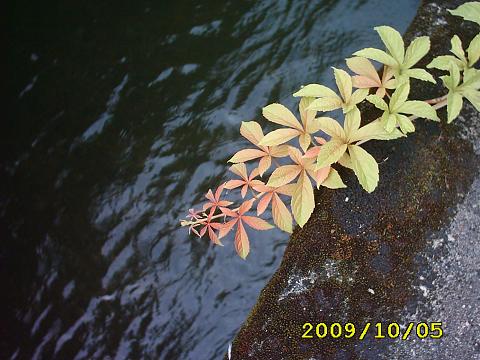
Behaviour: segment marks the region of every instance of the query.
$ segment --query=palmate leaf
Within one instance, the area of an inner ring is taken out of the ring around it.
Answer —
[[[460,38],[456,35],[453,36],[451,40],[451,52],[456,56],[448,55],[442,55],[435,58],[427,65],[427,68],[435,68],[440,70],[449,71],[451,64],[455,65],[461,70],[465,70],[471,68],[476,64],[480,57],[480,34],[478,34],[471,41],[467,50],[468,57],[465,55]]]
[[[333,68],[334,72],[335,80],[341,96],[337,95],[334,91],[320,84],[310,84],[305,86],[294,94],[295,97],[301,96],[316,97],[307,108],[308,110],[323,111],[321,112],[337,110],[341,108],[344,113],[348,113],[350,111],[368,95],[368,89],[358,89],[352,93],[353,89],[352,79],[350,75],[346,72],[344,70]]]
[[[430,39],[426,36],[419,37],[413,40],[405,52],[404,43],[401,34],[394,29],[388,26],[380,26],[374,28],[380,36],[387,49],[387,52],[378,49],[368,48],[357,51],[354,55],[374,60],[392,68],[398,85],[402,83],[406,83],[410,77],[435,83],[434,78],[425,71],[421,69],[411,69],[415,64],[427,54],[430,48]]]
[[[377,88],[376,93],[379,96],[383,98],[386,93],[386,89],[391,89],[395,88],[395,81],[393,78],[393,72],[391,68],[385,65],[381,80],[376,69],[369,60],[363,57],[358,56],[352,58],[346,59],[347,66],[355,73],[357,74],[352,77],[352,83],[354,87],[364,89]]]

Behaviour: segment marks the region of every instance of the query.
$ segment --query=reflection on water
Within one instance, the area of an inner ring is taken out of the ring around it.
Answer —
[[[240,121],[258,119],[261,107],[275,100],[294,106],[291,93],[307,82],[331,82],[329,66],[343,66],[342,59],[361,47],[380,44],[371,27],[385,23],[404,30],[419,4],[414,0],[392,2],[357,0],[204,2],[200,4],[180,0],[165,2],[92,2],[79,4],[10,2],[7,23],[7,114],[2,121],[1,142],[0,235],[1,239],[0,266],[3,285],[0,349],[1,358],[24,359],[220,359],[262,288],[279,264],[288,236],[276,231],[256,233],[252,237],[252,251],[246,263],[236,256],[231,241],[222,249],[190,236],[177,223],[191,205],[198,205],[207,189],[216,185],[226,173],[226,161],[243,143],[238,134]]]

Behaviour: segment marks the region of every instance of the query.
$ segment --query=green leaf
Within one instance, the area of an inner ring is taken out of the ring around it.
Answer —
[[[397,121],[400,127],[400,128],[404,134],[411,133],[409,132],[414,132],[415,130],[414,124],[412,122],[407,116],[400,114],[396,114]]]
[[[450,68],[450,63],[455,63],[458,67],[463,68],[463,65],[461,61],[455,57],[451,55],[442,55],[433,59],[427,66],[427,68],[435,68],[441,70],[448,71]]]
[[[425,70],[423,69],[417,68],[413,68],[415,69],[410,69],[405,72],[405,74],[412,78],[419,79],[419,80],[431,82],[435,84],[436,82],[432,75]]]
[[[340,140],[336,139],[332,139],[320,147],[321,149],[318,155],[316,169],[322,168],[337,162],[340,158],[345,152],[347,148],[347,144]]]
[[[294,217],[299,226],[303,227],[310,217],[315,207],[314,196],[313,188],[309,178],[305,171],[302,171],[298,180],[297,185],[292,196],[291,202],[291,206]]]
[[[376,95],[368,95],[366,98],[366,100],[373,104],[377,108],[384,111],[388,110],[388,104],[380,97]]]
[[[335,80],[338,88],[343,99],[346,104],[350,99],[352,92],[352,81],[351,77],[346,71],[333,67]]]
[[[353,166],[349,155],[348,152],[345,152],[342,157],[338,160],[338,163],[343,166],[350,169],[353,169]]]
[[[403,61],[402,67],[406,69],[410,68],[414,65],[427,54],[430,49],[430,40],[428,36],[422,36],[413,40],[408,47],[406,51],[405,58],[404,63]]]
[[[396,128],[391,132],[387,132],[384,127],[384,126],[380,121],[376,120],[360,128],[354,135],[350,140],[350,142],[354,142],[359,141],[365,142],[371,140],[391,140],[406,136]]]
[[[376,188],[379,180],[379,172],[378,165],[375,159],[369,153],[359,146],[355,145],[349,145],[348,148],[352,163],[354,171],[360,183],[365,190],[370,193]]]
[[[395,60],[400,64],[404,62],[404,52],[405,52],[403,39],[399,32],[391,27],[387,26],[378,26],[373,29],[377,31],[386,47]]]
[[[369,89],[357,89],[352,95],[350,99],[350,103],[352,106],[352,108],[357,104],[363,101],[367,96],[369,92]]]
[[[338,97],[338,95],[331,89],[323,85],[317,84],[308,84],[300,89],[300,90],[293,94],[294,97]]]
[[[330,167],[330,171],[328,177],[322,182],[321,186],[323,186],[332,189],[346,188],[347,187],[343,182],[340,176],[336,170]]]
[[[381,50],[373,48],[365,48],[354,53],[353,55],[358,56],[364,57],[384,64],[390,66],[394,68],[398,68],[400,66],[397,62],[392,56]]]
[[[390,114],[386,111],[385,111],[382,116],[381,120],[386,132],[390,133],[394,131],[395,130],[395,126],[397,123],[397,116],[396,118],[395,114]]]
[[[447,96],[447,112],[448,118],[447,122],[450,123],[458,116],[462,108],[463,104],[463,100],[461,95],[452,91],[450,91]]]
[[[414,115],[420,118],[424,118],[436,121],[441,121],[438,117],[434,108],[430,105],[423,101],[412,100],[414,101],[407,101],[402,105],[398,108],[397,112],[401,113],[410,114]]]
[[[333,138],[335,138],[342,141],[345,141],[346,137],[345,131],[344,130],[340,124],[335,120],[331,118],[327,117],[319,117],[321,118],[317,118],[319,129],[323,131],[326,134]]]
[[[480,25],[480,2],[469,2],[464,4],[463,4],[454,10],[447,10],[453,15],[463,17],[464,19],[465,20],[474,22]]]
[[[480,111],[480,92],[475,90],[470,90],[463,92],[463,96],[475,107],[477,111]]]
[[[354,109],[346,114],[345,119],[344,127],[347,139],[349,138],[359,129],[361,121],[361,117],[359,109],[356,106]]]
[[[451,50],[449,50],[461,60],[465,63],[466,63],[465,53],[464,52],[461,40],[460,39],[457,35],[454,35],[451,40]]]
[[[335,97],[325,97],[319,98],[313,101],[307,108],[307,110],[313,110],[325,112],[326,111],[330,111],[342,108],[343,104],[343,102],[341,98],[337,96]]]
[[[472,68],[473,69],[465,69],[463,75],[463,83],[461,86],[462,89],[476,89],[480,88],[480,71]]]
[[[390,100],[389,107],[390,111],[395,113],[397,109],[405,102],[408,97],[410,89],[409,83],[408,82],[399,86],[394,92]]]
[[[467,50],[468,56],[468,65],[471,67],[477,62],[480,57],[480,34],[477,34],[471,41]]]

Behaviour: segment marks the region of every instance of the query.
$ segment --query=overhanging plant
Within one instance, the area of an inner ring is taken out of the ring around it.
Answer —
[[[214,244],[222,245],[221,239],[233,230],[236,252],[245,259],[249,252],[249,242],[246,226],[258,230],[267,230],[274,227],[260,217],[270,205],[274,224],[283,231],[292,233],[294,221],[302,228],[308,220],[315,207],[313,186],[334,189],[346,187],[334,166],[342,166],[353,170],[361,186],[369,193],[376,189],[379,179],[379,169],[376,160],[361,146],[368,141],[397,139],[415,131],[414,120],[418,118],[440,121],[435,110],[447,106],[447,123],[452,122],[459,114],[465,98],[480,112],[480,71],[474,67],[480,57],[480,34],[474,37],[465,51],[457,34],[451,40],[451,55],[442,55],[435,58],[427,67],[445,71],[449,74],[439,77],[449,93],[436,99],[422,100],[409,100],[411,81],[437,82],[427,70],[414,67],[430,50],[430,39],[426,36],[417,37],[406,47],[399,32],[388,26],[375,27],[386,49],[365,48],[354,53],[352,58],[346,59],[346,65],[353,72],[353,76],[341,69],[332,68],[338,92],[320,84],[308,84],[292,95],[299,98],[298,117],[283,105],[274,103],[263,108],[263,117],[281,127],[264,135],[261,125],[255,121],[241,122],[240,133],[254,146],[238,151],[229,161],[232,165],[229,170],[237,177],[220,185],[214,193],[211,189],[206,195],[208,202],[199,210],[190,209],[187,220],[182,220],[181,224],[200,237],[207,235]],[[449,12],[480,25],[480,2],[468,2]],[[382,111],[382,116],[361,127],[361,115],[357,105],[367,100]],[[233,202],[222,198],[224,189],[239,189],[243,202],[236,207]],[[344,119],[343,126],[334,118],[317,114],[341,109]],[[383,65],[382,76],[378,74],[371,60]],[[279,164],[278,159],[286,159],[288,164]]]

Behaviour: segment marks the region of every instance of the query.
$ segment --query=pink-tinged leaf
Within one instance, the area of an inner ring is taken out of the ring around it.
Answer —
[[[209,190],[205,196],[209,201],[214,202],[215,202],[215,198],[211,189],[209,189]]]
[[[259,175],[259,171],[258,168],[256,168],[253,170],[252,171],[249,177],[248,178],[249,181],[253,181],[251,180],[253,179]]]
[[[288,145],[280,145],[276,146],[271,146],[269,147],[270,155],[274,157],[284,157],[288,156]]]
[[[268,146],[272,146],[279,145],[285,143],[301,134],[299,130],[287,128],[283,128],[281,129],[275,130],[265,135],[263,139],[258,143],[261,145]]]
[[[290,146],[288,150],[289,151],[289,155],[290,157],[296,164],[301,165],[303,164],[302,157],[302,153],[297,148]]]
[[[382,98],[386,95],[386,89],[382,87],[379,87],[376,91],[376,95]]]
[[[263,184],[253,185],[252,187],[255,191],[260,192],[268,192],[273,190],[274,188],[266,186],[266,185],[262,183]]]
[[[249,243],[248,236],[246,232],[242,223],[243,222],[238,222],[237,230],[235,236],[235,247],[238,254],[242,259],[244,259],[248,256],[250,248],[249,247]]]
[[[258,167],[258,171],[260,176],[264,176],[262,175],[270,168],[271,164],[271,156],[265,156],[260,159]]]
[[[211,241],[217,245],[223,246],[224,245],[220,242],[219,238],[215,232],[210,226],[208,229],[208,231],[209,237]]]
[[[373,65],[368,59],[361,57],[355,57],[353,58],[346,59],[347,66],[355,73],[366,77],[372,79],[370,80],[376,81],[378,85],[380,82],[380,78],[377,71]]]
[[[247,172],[246,165],[243,163],[239,163],[231,166],[229,170],[233,173],[237,175],[242,178],[242,179],[247,180],[248,177]]]
[[[316,146],[307,150],[303,157],[308,159],[315,158],[317,157],[321,149],[321,147],[320,146]]]
[[[272,192],[268,192],[260,199],[257,205],[257,214],[258,216],[262,214],[265,211],[269,204],[272,198],[273,194]]]
[[[314,137],[317,143],[321,145],[325,144],[328,141],[326,140],[322,137]]]
[[[358,76],[358,75],[352,77],[353,86],[357,88],[375,88],[381,86],[381,84],[376,82],[373,80],[367,77],[363,76]]]
[[[271,175],[268,182],[267,181],[267,186],[274,187],[278,187],[289,183],[295,179],[299,174],[301,170],[301,167],[297,165],[286,165],[277,168]]]
[[[253,205],[255,199],[251,199],[247,201],[246,201],[241,204],[239,208],[238,213],[240,216],[249,211]]]
[[[256,149],[245,149],[237,152],[228,162],[237,163],[241,163],[262,157],[266,155],[267,155],[264,151]]]
[[[330,166],[326,166],[328,167],[321,168],[315,171],[308,171],[309,175],[316,181],[317,189],[318,189],[323,182],[328,176],[330,172]]]
[[[208,226],[204,226],[200,231],[200,237],[204,237],[203,236],[206,232],[208,228]]]
[[[291,233],[292,231],[292,217],[290,212],[286,206],[277,194],[274,194],[272,202],[272,214],[274,222],[281,230]]]
[[[226,223],[210,223],[211,227],[217,230],[219,230],[218,237],[218,239],[220,239],[224,237],[228,234],[229,230],[230,232],[236,223],[237,223],[238,219],[239,218],[236,218]]]
[[[238,213],[237,212],[230,209],[225,209],[223,212],[223,214],[230,217],[234,217],[234,218],[238,217]]]
[[[248,185],[246,184],[242,187],[241,192],[242,199],[243,197],[244,199],[246,195],[248,190]]]
[[[260,218],[252,216],[242,216],[242,221],[252,228],[258,230],[263,231],[271,229],[275,227],[273,226],[264,220]]]
[[[190,232],[190,231],[194,233],[196,236],[201,237],[201,236],[197,230],[196,231],[195,227],[201,225],[199,224],[194,224],[196,225],[191,225],[189,228],[189,234]]]
[[[200,216],[199,211],[197,211],[192,208],[190,209],[189,210],[189,215],[188,213],[187,218],[191,219],[192,220],[198,220],[199,216]]]
[[[270,121],[275,123],[297,129],[301,131],[302,130],[302,126],[296,118],[291,111],[284,106],[278,103],[274,103],[267,106],[262,109],[263,116]]]
[[[245,184],[245,181],[241,180],[230,180],[225,183],[225,188],[230,190],[241,186]]]
[[[220,185],[217,189],[215,193],[215,198],[216,202],[219,202],[220,201],[220,197],[225,185],[225,183],[224,183]]]
[[[242,136],[243,136],[248,140],[255,145],[259,145],[258,144],[263,137],[264,135],[261,127],[258,123],[254,121],[249,121],[251,122],[242,122],[240,129],[240,132]]]

